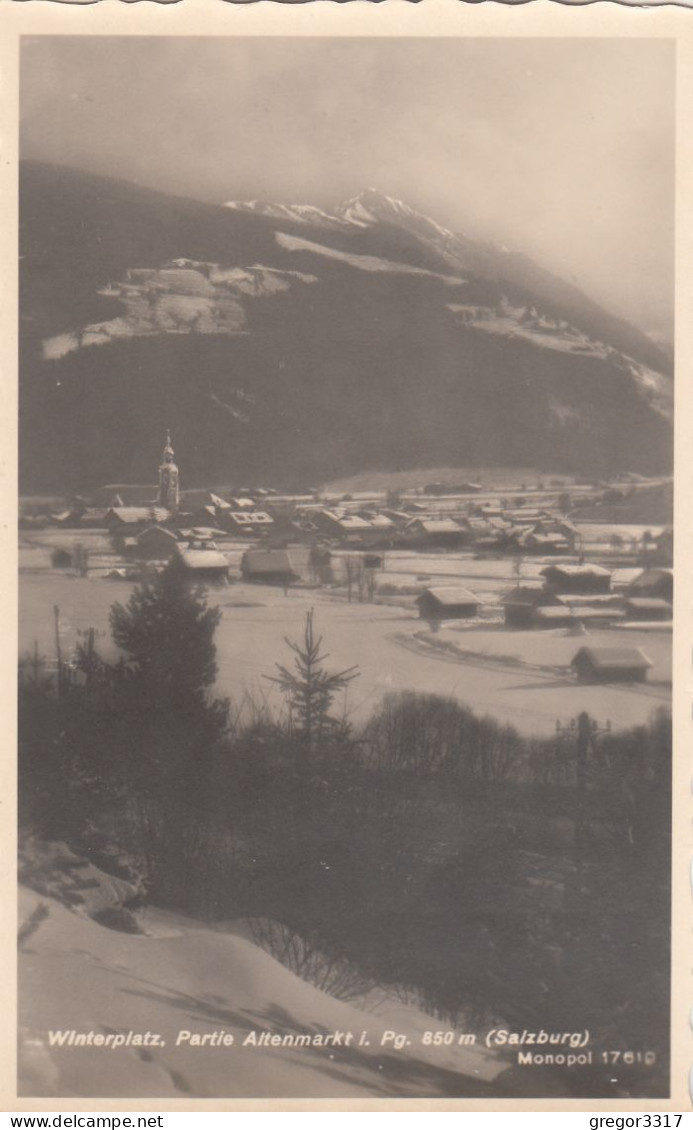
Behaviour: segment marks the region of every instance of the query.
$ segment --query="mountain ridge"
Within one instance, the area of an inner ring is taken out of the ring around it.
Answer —
[[[302,217],[193,201],[63,167],[28,163],[20,171],[21,290],[20,417],[22,483],[28,489],[79,488],[147,473],[153,439],[165,424],[175,429],[191,483],[252,477],[302,484],[366,469],[475,461],[535,463],[552,468],[666,470],[671,462],[671,386],[666,355],[645,336],[524,257],[456,235],[401,202],[367,192],[342,205],[345,217],[356,209],[356,223],[306,206]]]

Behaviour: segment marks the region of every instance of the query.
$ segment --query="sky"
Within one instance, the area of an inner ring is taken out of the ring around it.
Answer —
[[[674,232],[674,44],[668,39],[353,38],[255,37],[100,37],[40,36],[23,41],[21,80],[21,156],[74,166],[205,201],[260,199],[332,207],[369,186],[398,198],[455,230],[527,253],[648,333],[672,335]]]

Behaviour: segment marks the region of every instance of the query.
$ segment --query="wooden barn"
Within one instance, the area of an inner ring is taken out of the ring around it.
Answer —
[[[673,599],[673,569],[657,567],[643,570],[628,586],[627,591],[628,598],[659,598],[671,603]]]
[[[427,588],[416,600],[420,617],[425,620],[468,619],[477,617],[481,599],[467,589],[460,586],[445,586],[443,587]]]
[[[533,609],[533,613],[531,627],[543,629],[554,628],[567,628],[579,623],[579,617],[569,607],[559,604],[551,604],[537,607]]]
[[[285,549],[250,549],[244,553],[241,562],[241,572],[244,580],[256,583],[287,585],[301,579],[294,567],[289,551]]]
[[[626,614],[629,619],[641,621],[671,621],[673,616],[672,603],[660,597],[633,597],[626,600],[625,605]]]
[[[504,609],[506,627],[525,629],[536,626],[536,613],[539,608],[558,607],[560,603],[555,595],[547,591],[544,585],[538,582],[525,582],[517,586],[504,596],[501,602]]]
[[[178,543],[178,538],[174,532],[159,526],[151,526],[141,532],[135,539],[135,556],[145,560],[169,560],[176,551]]]
[[[653,663],[641,648],[631,647],[612,648],[606,647],[582,647],[572,659],[571,666],[575,672],[579,683],[644,682]]]

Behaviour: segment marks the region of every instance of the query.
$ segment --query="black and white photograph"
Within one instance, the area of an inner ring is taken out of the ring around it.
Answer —
[[[75,1100],[662,1100],[671,1096],[670,1025],[676,40],[662,36],[477,36],[457,35],[23,34],[19,62],[19,181],[18,1096]]]

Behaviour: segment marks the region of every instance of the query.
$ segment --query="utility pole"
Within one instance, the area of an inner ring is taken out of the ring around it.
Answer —
[[[89,687],[93,681],[95,665],[95,631],[92,626],[88,631],[87,637],[86,660],[86,686]]]
[[[63,689],[63,667],[60,634],[60,611],[58,605],[54,605],[55,642],[57,665],[57,694],[59,699],[62,695]]]
[[[574,831],[573,838],[576,861],[579,871],[583,864],[587,842],[588,815],[587,804],[589,755],[598,756],[597,737],[611,732],[611,724],[609,720],[603,728],[585,712],[581,712],[577,718],[572,718],[566,726],[558,720],[556,724],[556,732],[558,740],[556,755],[560,761],[575,761],[575,782]]]

